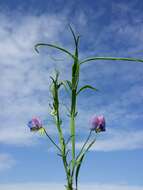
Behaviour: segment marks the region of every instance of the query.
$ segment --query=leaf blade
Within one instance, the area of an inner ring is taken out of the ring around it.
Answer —
[[[79,163],[78,164],[76,170],[75,178],[76,180],[76,190],[78,186],[78,177],[80,169],[84,156],[83,154],[82,156]]]
[[[93,144],[95,143],[96,139],[94,139],[87,147],[86,149],[78,159],[77,161],[78,165],[77,163],[75,178],[76,176],[76,190],[78,186],[78,177],[81,166],[81,165],[86,154]]]
[[[143,59],[134,58],[130,58],[116,57],[90,57],[92,58],[88,58],[80,62],[80,65],[87,62],[91,61],[100,60],[104,60],[119,61],[133,61],[137,62],[135,61],[139,62],[143,62]]]
[[[60,50],[69,55],[74,59],[74,55],[71,53],[66,49],[62,47],[52,44],[46,43],[48,44],[44,43],[37,43],[34,47],[35,51],[38,53],[39,53],[39,49],[38,51],[39,47],[44,46],[52,47],[52,48]]]
[[[95,89],[97,88],[90,86],[92,85],[86,85],[82,87],[81,87],[77,93],[77,95],[82,91],[88,88],[94,90],[94,91],[98,91],[98,89]]]

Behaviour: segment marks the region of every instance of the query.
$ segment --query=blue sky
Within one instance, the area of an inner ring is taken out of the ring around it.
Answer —
[[[143,4],[141,0],[123,0],[117,1],[108,0],[87,1],[76,0],[72,1],[54,0],[27,0],[23,1],[17,0],[0,0],[0,7],[0,90],[0,189],[9,190],[39,189],[44,190],[48,189],[61,190],[65,182],[65,177],[63,171],[62,164],[53,148],[46,138],[30,133],[25,124],[35,115],[41,117],[45,122],[46,127],[50,135],[56,139],[57,135],[56,130],[49,115],[48,104],[50,102],[49,89],[49,77],[56,67],[61,72],[61,79],[70,79],[71,59],[55,51],[45,49],[41,49],[39,56],[33,50],[34,45],[38,42],[47,42],[59,44],[73,52],[73,43],[68,24],[72,24],[77,33],[81,34],[80,53],[80,60],[89,56],[113,56],[134,57],[143,58],[143,40],[142,36],[143,32]],[[107,129],[106,133],[98,135],[96,143],[88,154],[81,170],[80,179],[81,190],[89,189],[94,190],[100,189],[103,190],[143,190],[143,166],[142,162],[143,158],[143,110],[142,106],[143,98],[143,64],[134,62],[97,61],[85,64],[81,69],[80,86],[90,84],[99,89],[98,93],[90,91],[82,93],[78,100],[78,107],[79,115],[77,118],[77,150],[79,149],[89,130],[89,123],[90,117],[94,114],[102,114],[106,117]],[[64,118],[64,135],[68,136],[68,118],[64,117],[64,109],[61,110]],[[62,102],[68,105],[69,100],[62,90],[61,95]],[[51,57],[63,58],[61,61],[54,61]]]

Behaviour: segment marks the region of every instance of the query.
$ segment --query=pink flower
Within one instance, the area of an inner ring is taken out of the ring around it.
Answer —
[[[35,117],[33,117],[31,121],[27,122],[29,123],[27,124],[31,131],[37,131],[42,128],[42,122],[39,118]]]
[[[102,116],[93,116],[91,119],[91,129],[90,127],[91,130],[96,132],[96,133],[105,131],[105,120],[104,116],[100,115]]]

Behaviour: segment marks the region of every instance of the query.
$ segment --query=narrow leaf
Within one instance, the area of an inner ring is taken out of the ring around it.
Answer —
[[[75,118],[77,116],[78,112],[76,112],[74,116]]]
[[[78,181],[78,177],[81,165],[84,157],[90,148],[95,142],[95,138],[88,146],[81,156],[79,157],[77,161],[76,174],[75,173],[76,179],[76,188],[77,190]]]
[[[67,91],[70,96],[71,94],[71,93],[68,88],[67,86],[67,82],[66,81],[62,81],[61,83],[64,87],[66,91]]]
[[[71,90],[72,90],[72,83],[68,80],[66,80],[66,82]]]
[[[82,87],[81,87],[77,93],[77,95],[82,91],[88,88],[91,89],[95,91],[96,91],[98,90],[90,85],[86,85]]]
[[[73,36],[75,44],[77,43],[77,41],[75,33],[72,27],[71,26],[70,24],[69,26],[70,30]]]
[[[58,156],[62,157],[62,154],[57,153]]]
[[[82,64],[90,61],[101,60],[105,60],[120,61],[130,61],[139,62],[143,62],[143,59],[133,58],[129,58],[115,57],[90,57],[92,58],[88,58],[80,62],[80,64]]]
[[[78,177],[81,165],[85,154],[84,153],[77,164],[75,176],[76,184],[76,190],[78,187]]]
[[[48,42],[48,44],[44,43],[39,43],[37,44],[36,44],[34,48],[37,53],[39,53],[39,47],[44,46],[53,47],[51,48],[57,49],[69,55],[74,59],[74,55],[64,48],[53,44],[49,44]]]
[[[66,145],[67,146],[70,141],[72,137],[71,135],[67,140]]]

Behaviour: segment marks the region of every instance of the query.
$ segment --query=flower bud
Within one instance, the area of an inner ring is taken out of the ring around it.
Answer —
[[[104,116],[100,115],[102,116],[93,116],[91,119],[91,129],[90,127],[91,130],[96,132],[97,133],[102,132],[106,130],[105,127],[105,120]]]
[[[42,122],[39,118],[35,117],[33,118],[32,119],[32,120],[27,123],[29,124],[27,124],[30,129],[30,131],[37,131],[42,128]]]

